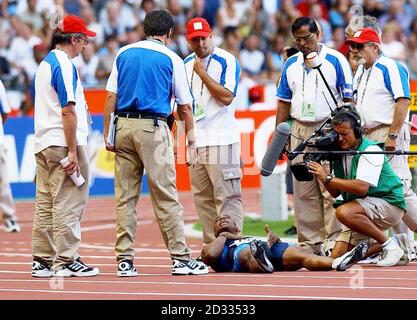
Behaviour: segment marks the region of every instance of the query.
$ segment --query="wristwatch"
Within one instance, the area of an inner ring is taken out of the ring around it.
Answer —
[[[394,132],[390,132],[388,135],[389,139],[394,140],[396,140],[398,137],[398,133]]]
[[[332,174],[328,174],[326,177],[324,184],[327,185],[331,182],[330,181],[334,178],[334,175]]]

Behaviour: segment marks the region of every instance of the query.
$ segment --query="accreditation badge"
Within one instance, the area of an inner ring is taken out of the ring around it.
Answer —
[[[206,115],[204,108],[201,102],[196,102],[195,104],[194,115],[193,113],[195,121],[198,121],[204,118]]]
[[[315,121],[316,109],[316,104],[312,102],[304,101],[303,101],[301,113],[301,121]]]

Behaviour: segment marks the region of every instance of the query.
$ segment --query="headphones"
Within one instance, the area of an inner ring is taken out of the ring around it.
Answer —
[[[342,105],[343,110],[341,112],[346,115],[353,120],[351,123],[355,138],[357,139],[361,138],[361,137],[363,133],[363,129],[361,123],[361,118],[357,111],[351,108],[353,107],[349,106],[343,107]]]

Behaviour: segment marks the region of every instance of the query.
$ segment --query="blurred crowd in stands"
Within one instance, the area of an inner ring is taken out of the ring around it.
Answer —
[[[168,9],[173,15],[177,25],[169,47],[183,58],[190,53],[184,33],[186,21],[200,15],[208,20],[214,31],[214,43],[234,54],[240,62],[242,73],[237,105],[240,110],[248,109],[259,98],[260,92],[256,90],[258,84],[269,88],[263,98],[266,102],[254,108],[275,109],[274,99],[276,83],[284,62],[284,48],[296,46],[292,40],[290,26],[298,16],[310,16],[320,23],[322,31],[322,42],[348,55],[348,47],[344,45],[345,37],[345,28],[354,14],[371,15],[379,20],[382,32],[382,49],[385,55],[403,63],[408,67],[411,79],[417,79],[417,0],[411,0],[240,0],[51,0],[1,0],[0,32],[0,77],[6,87],[11,106],[24,113],[31,109],[33,94],[32,85],[34,75],[38,65],[49,50],[55,20],[63,13],[74,14],[83,18],[97,35],[75,61],[82,79],[84,88],[104,88],[112,67],[114,57],[121,46],[144,39],[143,22],[146,13],[154,9],[163,8]]]

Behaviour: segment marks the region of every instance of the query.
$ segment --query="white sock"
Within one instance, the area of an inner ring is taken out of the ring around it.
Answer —
[[[397,243],[391,238],[390,237],[387,241],[382,244],[382,246],[384,249],[393,250],[397,248],[398,247],[399,247]]]

